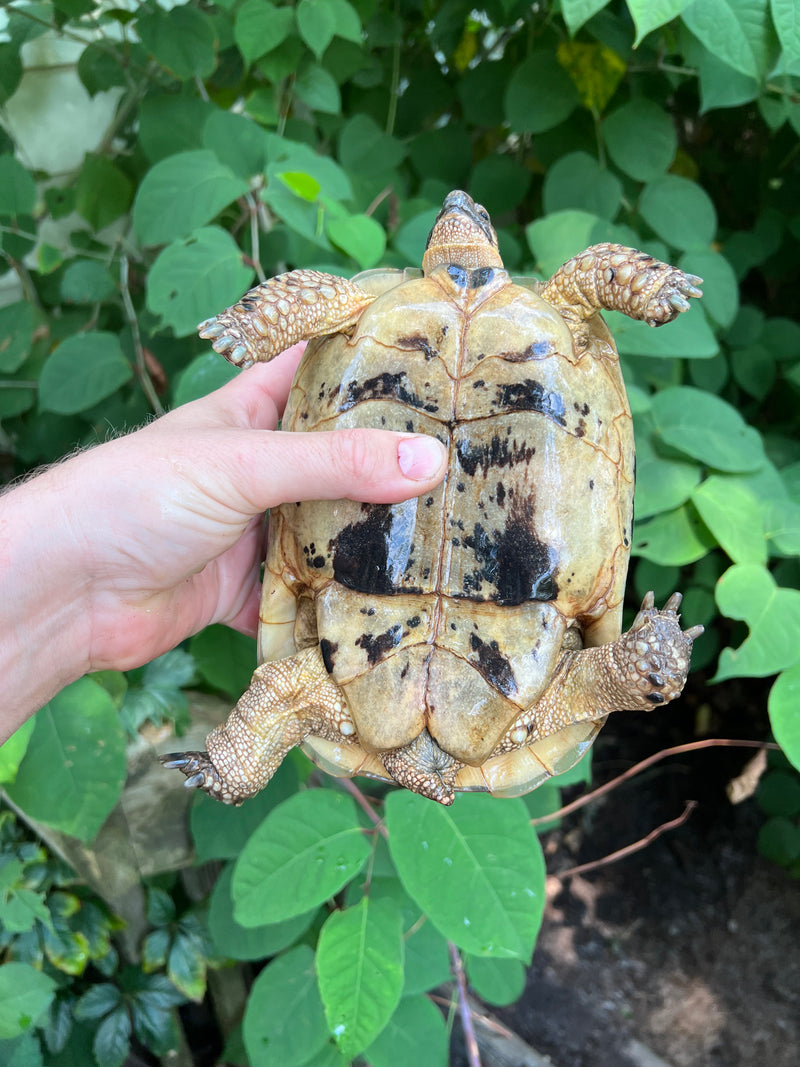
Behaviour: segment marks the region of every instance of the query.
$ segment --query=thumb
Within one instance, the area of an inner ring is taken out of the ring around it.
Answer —
[[[431,436],[362,428],[301,433],[258,430],[259,442],[255,447],[253,431],[246,432],[238,458],[240,480],[243,475],[249,484],[239,483],[258,511],[282,503],[304,500],[345,498],[372,503],[398,502],[428,491],[443,479],[447,466],[447,451],[441,442]]]

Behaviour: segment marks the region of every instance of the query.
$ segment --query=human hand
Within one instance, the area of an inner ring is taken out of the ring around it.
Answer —
[[[394,502],[425,492],[443,478],[446,462],[444,447],[431,438],[371,429],[298,434],[275,431],[303,346],[296,346],[268,364],[254,366],[211,395],[177,409],[132,434],[77,455],[6,495],[0,502],[0,545],[10,562],[0,615],[13,616],[19,636],[16,659],[36,682],[37,698],[25,715],[41,704],[42,671],[53,673],[45,700],[62,685],[91,670],[132,668],[153,659],[212,622],[222,622],[254,634],[258,619],[259,572],[263,554],[262,512],[284,501],[347,498],[379,503]]]

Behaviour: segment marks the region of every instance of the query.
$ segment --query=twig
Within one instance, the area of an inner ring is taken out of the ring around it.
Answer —
[[[530,822],[534,826],[550,822],[555,819],[570,814],[606,794],[621,784],[666,757],[711,747],[737,747],[779,749],[778,744],[748,740],[725,739],[708,739],[664,749],[634,765],[617,777],[594,790],[579,797],[574,801],[547,815],[534,818]]]
[[[377,814],[367,798],[355,784],[348,778],[338,778],[336,781],[341,787],[353,797],[356,802],[364,811],[373,823],[378,831],[384,838],[388,840],[388,832],[382,818]]]
[[[472,1014],[468,1002],[465,975],[463,965],[458,948],[453,942],[448,941],[448,946],[451,962],[451,969],[457,984],[459,1009],[465,1041],[468,1062],[471,1067],[481,1067],[480,1054],[473,1024]]]
[[[245,199],[249,215],[251,243],[251,252],[252,262],[260,283],[262,283],[267,279],[260,260],[260,245],[259,212],[258,204],[255,197],[252,193],[247,193]]]
[[[137,375],[145,395],[153,410],[158,415],[162,415],[165,411],[156,393],[146,365],[146,361],[137,319],[130,292],[128,280],[128,274],[129,264],[127,255],[123,254],[120,258],[120,283],[126,319],[131,330],[135,354]]]
[[[686,802],[684,810],[680,816],[657,827],[643,838],[597,860],[585,863],[554,874],[557,879],[562,879],[586,872],[613,863],[646,847],[664,833],[678,827],[687,821],[691,813],[697,805],[696,801],[691,800]]]

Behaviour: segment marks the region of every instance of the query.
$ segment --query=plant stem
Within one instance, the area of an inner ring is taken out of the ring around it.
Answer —
[[[472,1016],[467,997],[466,980],[462,960],[457,946],[452,942],[448,940],[448,948],[450,956],[452,972],[456,981],[458,993],[459,1009],[465,1041],[468,1062],[471,1067],[481,1067],[480,1055],[474,1028]]]
[[[145,356],[140,334],[138,322],[130,293],[128,278],[129,274],[129,263],[127,254],[123,254],[120,258],[120,282],[126,319],[130,327],[134,346],[137,375],[148,402],[155,413],[160,416],[164,413],[164,409],[157,395],[146,366]]]

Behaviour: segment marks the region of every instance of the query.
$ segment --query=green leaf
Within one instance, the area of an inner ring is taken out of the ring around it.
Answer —
[[[713,681],[720,681],[733,677],[764,677],[793,666],[800,660],[800,648],[795,637],[800,630],[800,590],[778,588],[770,572],[757,564],[734,564],[723,574],[716,586],[715,596],[720,611],[729,618],[746,621],[751,633],[737,649],[726,648],[720,653],[718,670]]]
[[[578,90],[551,50],[540,50],[533,52],[514,69],[508,82],[504,103],[506,119],[515,133],[539,133],[549,130],[567,119],[579,102]]]
[[[27,719],[0,747],[0,784],[12,782],[16,776],[19,765],[26,752],[34,727],[34,719]]]
[[[78,60],[77,67],[78,77],[91,97],[115,87],[122,87],[126,86],[125,72],[116,53],[110,52],[104,44],[96,43],[91,43],[84,48]]]
[[[682,566],[702,558],[715,547],[715,540],[701,522],[694,508],[689,505],[685,505],[672,511],[663,513],[635,526],[633,553],[664,565]]]
[[[176,238],[183,237],[209,222],[234,199],[248,192],[248,183],[238,177],[208,149],[177,153],[158,162],[147,172],[138,189],[133,206],[133,222],[137,235],[143,244],[166,244]]]
[[[191,639],[190,650],[199,672],[210,685],[223,690],[236,701],[249,684],[256,664],[256,645],[254,639],[223,625],[209,626]],[[221,360],[217,361],[224,366],[230,366]]]
[[[763,502],[734,476],[711,475],[692,494],[692,501],[704,522],[723,549],[734,563],[767,564],[767,544],[763,526]]]
[[[364,1058],[373,1067],[446,1067],[448,1060],[448,1032],[441,1013],[427,997],[421,995],[403,996],[393,1015],[381,1033],[366,1050]]]
[[[316,908],[282,922],[255,927],[243,927],[234,919],[232,891],[233,864],[229,864],[222,871],[211,895],[208,916],[208,928],[217,952],[221,956],[241,960],[253,960],[273,956],[290,946],[304,934],[317,914]]]
[[[86,410],[116,391],[132,377],[132,367],[122,352],[117,335],[103,332],[92,332],[69,337],[56,348],[43,366],[39,386],[39,398],[41,409],[64,415],[73,414]]]
[[[0,1061],[7,1067],[45,1067],[40,1044],[37,1035],[29,1031],[12,1040],[0,1040]],[[0,50],[0,64],[2,61],[2,54]]]
[[[703,280],[703,292],[702,307],[718,325],[725,327],[730,326],[736,317],[739,307],[738,283],[734,271],[727,259],[711,249],[698,250],[683,255],[678,264],[683,270],[700,276]]]
[[[291,797],[270,813],[249,839],[235,867],[233,885],[236,920],[246,926],[257,926],[281,921],[306,912],[334,895],[359,871],[368,858],[370,847],[360,825],[353,801],[347,796],[327,790],[310,790]]]
[[[297,26],[300,36],[319,59],[330,43],[335,33],[337,22],[336,16],[328,0],[299,0],[296,9]]]
[[[13,216],[29,215],[33,212],[36,201],[36,186],[33,178],[23,165],[17,161],[15,157],[9,154],[1,154],[0,159],[0,215]]]
[[[70,263],[65,269],[61,277],[61,296],[66,303],[88,304],[105,301],[116,291],[116,286],[105,265],[94,260],[78,259]]]
[[[776,56],[776,41],[770,21],[768,0],[695,0],[681,12],[683,20],[691,31],[702,43],[710,54],[743,74],[759,80],[766,74]]]
[[[175,987],[189,999],[198,1003],[202,1002],[206,989],[206,960],[204,952],[205,944],[194,937],[185,935],[179,931],[174,938],[167,959],[167,971],[168,977]]]
[[[800,61],[800,12],[797,5],[796,0],[771,0],[771,13],[776,32],[787,59],[791,62]]]
[[[0,372],[12,373],[22,366],[30,354],[35,324],[35,309],[29,301],[19,301],[0,308]]]
[[[101,229],[113,222],[129,210],[133,197],[133,185],[129,178],[114,164],[104,156],[86,155],[75,186],[75,210],[96,230]]]
[[[791,820],[782,816],[769,819],[761,828],[758,835],[758,848],[761,853],[773,862],[782,866],[788,867],[800,858],[800,827]]]
[[[722,399],[700,390],[684,386],[676,386],[661,391],[653,397],[651,410],[656,434],[665,444],[714,468],[731,473],[757,470],[764,462],[763,446],[758,432],[747,425],[737,411]]]
[[[4,963],[0,970],[0,1039],[11,1039],[30,1029],[43,1015],[49,1006],[54,994],[56,985],[53,979],[24,963],[11,961]]]
[[[338,219],[331,219],[326,226],[327,234],[332,243],[354,259],[362,270],[376,265],[384,255],[386,244],[386,236],[382,227],[371,217],[364,215],[356,215]]]
[[[476,164],[472,171],[470,187],[474,199],[486,207],[490,214],[500,214],[511,211],[522,203],[530,186],[530,174],[509,155],[499,155],[495,154],[486,156]]]
[[[627,0],[627,5],[636,26],[636,38],[634,47],[637,47],[648,33],[671,21],[681,13],[691,0]]]
[[[343,167],[351,173],[357,173],[364,177],[381,174],[399,165],[406,153],[405,147],[400,141],[386,133],[369,115],[359,113],[352,116],[344,124],[339,134],[338,157]]]
[[[562,0],[561,8],[564,19],[572,36],[595,14],[607,6],[610,0]]]
[[[687,249],[708,245],[714,237],[717,225],[716,214],[712,201],[701,187],[694,182],[677,175],[667,174],[645,185],[639,203],[639,210],[643,218],[659,237],[673,247]]]
[[[234,29],[234,39],[247,65],[279,46],[289,35],[294,25],[295,13],[291,7],[276,7],[265,0],[246,0],[237,11]]]
[[[252,269],[243,265],[241,252],[229,233],[217,227],[203,227],[187,237],[175,240],[160,252],[147,278],[147,307],[180,337],[194,335],[198,323],[220,309],[234,304],[251,285],[253,278]]]
[[[677,148],[677,137],[673,120],[670,115],[655,103],[643,97],[636,97],[610,114],[603,123],[602,132],[611,160],[624,172],[639,181],[646,182],[654,180],[666,172],[674,159]],[[647,3],[648,10],[655,6]]]
[[[797,774],[787,771],[772,770],[761,778],[756,793],[756,798],[759,805],[766,814],[774,816],[782,815],[789,817],[800,814],[800,779]]]
[[[127,1057],[130,1050],[131,1022],[126,1008],[121,1005],[103,1019],[95,1035],[93,1043],[93,1050],[97,1063],[107,1067],[120,1067]]]
[[[64,689],[37,713],[35,726],[26,755],[19,768],[15,782],[6,788],[11,799],[31,817],[87,842],[92,840],[119,797],[126,773],[124,737],[112,699],[101,687],[88,678],[83,678]]]
[[[140,144],[148,160],[155,163],[169,156],[202,147],[213,147],[203,145],[203,137],[206,124],[218,111],[213,105],[198,98],[155,93],[151,91],[141,104],[139,110]]]
[[[5,104],[15,93],[22,79],[23,70],[18,47],[11,43],[0,43],[0,105]]]
[[[269,786],[240,807],[224,805],[201,793],[197,793],[190,812],[190,823],[198,861],[205,862],[211,859],[226,859],[239,857],[249,837],[262,822],[267,814],[288,798],[296,794],[298,785],[298,775],[291,761],[284,761],[270,781]]]
[[[567,260],[592,244],[602,241],[615,241],[628,244],[634,236],[631,232],[589,212],[573,209],[552,213],[529,224],[525,230],[529,245],[536,257],[538,269],[546,276],[550,276]]]
[[[401,914],[392,900],[364,898],[354,907],[332,912],[320,932],[316,963],[320,991],[329,1027],[346,1059],[352,1059],[377,1037],[391,1017],[400,999],[403,983],[403,943],[401,937]]]
[[[588,212],[605,219],[612,220],[618,211],[622,195],[622,185],[616,177],[600,165],[594,157],[584,152],[573,152],[562,157],[548,170],[543,187],[543,197],[544,209],[547,214],[564,210],[574,209]]]
[[[312,110],[324,113],[337,115],[341,110],[341,99],[339,87],[330,73],[323,66],[316,64],[310,64],[301,71],[296,80],[294,88],[297,96]]]
[[[304,1067],[321,1050],[328,1040],[328,1032],[314,968],[314,952],[304,944],[295,948],[274,960],[259,974],[250,992],[243,1022],[243,1036],[251,1067]]]
[[[643,448],[637,448],[635,514],[638,521],[666,511],[671,511],[687,501],[701,477],[701,471],[696,463],[664,458],[651,450],[647,451]]]
[[[777,679],[770,692],[768,706],[771,727],[776,740],[780,745],[786,756],[796,769],[800,771],[800,663],[782,673]]]
[[[469,956],[466,960],[466,971],[470,984],[479,997],[487,1003],[500,1006],[510,1005],[520,998],[525,988],[526,969],[520,960],[502,960]]]
[[[444,936],[474,955],[530,959],[541,920],[544,898],[544,864],[539,844],[522,801],[510,800],[499,804],[487,796],[468,794],[458,796],[453,809],[434,805],[415,794],[400,791],[387,796],[386,813],[390,850],[403,886]]]
[[[227,111],[215,110],[207,118],[203,131],[203,147],[214,152],[218,160],[240,178],[247,180],[263,171],[266,164],[266,146],[264,132],[257,123],[242,115]]]
[[[75,1019],[84,1020],[92,1020],[101,1018],[116,1008],[121,1002],[121,994],[118,988],[110,983],[102,983],[93,986],[76,1001],[74,1008]]]
[[[139,14],[136,24],[137,32],[143,44],[153,56],[155,60],[182,81],[195,77],[206,78],[213,72],[216,66],[215,41],[216,37],[213,21],[206,15],[189,4],[173,7],[168,11],[156,9]]]

